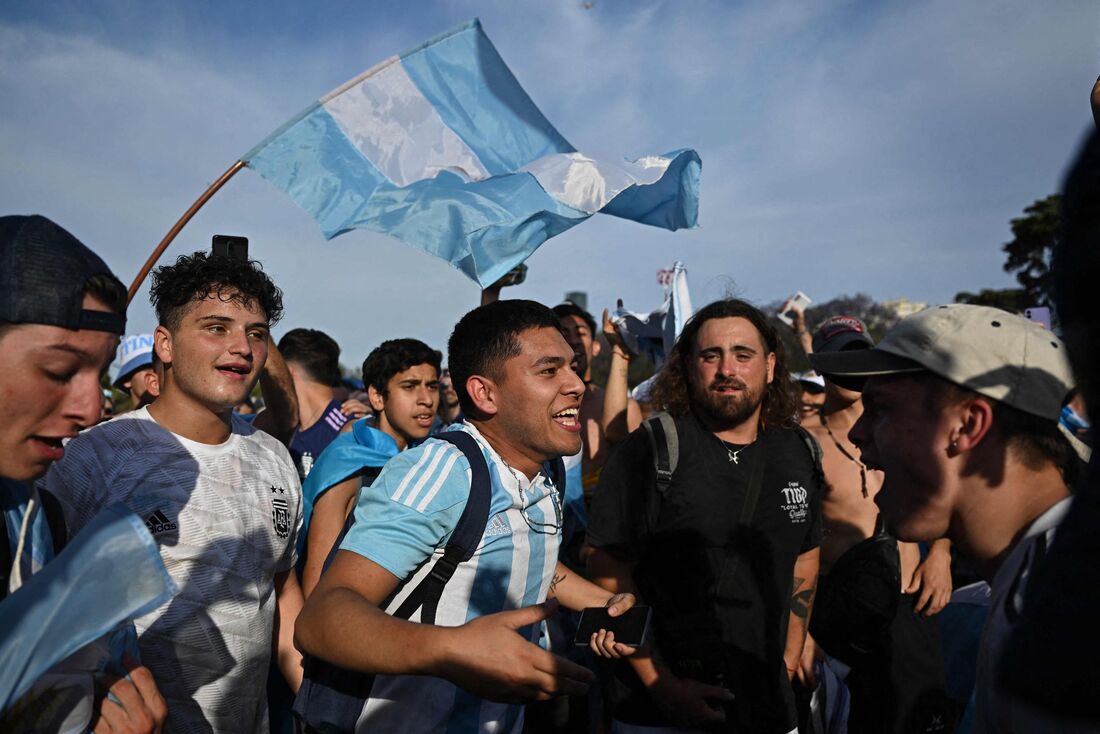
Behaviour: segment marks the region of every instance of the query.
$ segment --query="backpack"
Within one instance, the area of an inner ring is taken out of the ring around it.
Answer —
[[[654,465],[656,473],[656,488],[659,496],[663,498],[667,493],[679,461],[679,439],[674,418],[669,413],[661,412],[644,421],[642,425],[648,435],[653,451]],[[810,453],[813,461],[815,476],[822,483],[824,476],[822,465],[823,452],[816,440],[801,426],[796,426],[795,429]]]
[[[434,624],[437,607],[445,587],[460,564],[471,559],[483,536],[488,521],[492,489],[489,467],[476,440],[469,434],[462,431],[448,431],[433,437],[452,444],[462,451],[471,468],[471,485],[468,500],[441,557],[435,562],[430,572],[413,590],[392,616],[407,620],[420,608],[420,623]],[[310,731],[320,734],[341,734],[354,731],[373,684],[374,674],[346,670],[307,653],[303,655],[304,675],[293,709]],[[563,462],[560,458],[553,462],[551,476],[560,496],[564,496],[565,474]],[[334,559],[346,534],[354,523],[354,513],[350,513],[340,535],[331,549],[324,565],[326,570]],[[380,606],[385,609],[411,579],[410,574]]]

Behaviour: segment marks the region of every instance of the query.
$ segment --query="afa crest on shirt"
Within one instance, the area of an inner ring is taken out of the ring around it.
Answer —
[[[276,496],[272,496],[272,517],[274,529],[279,538],[288,538],[290,530],[290,511],[288,502],[284,497]],[[271,490],[272,494],[285,494],[285,489],[273,487],[272,485]]]

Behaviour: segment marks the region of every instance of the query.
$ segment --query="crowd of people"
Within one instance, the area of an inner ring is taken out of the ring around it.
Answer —
[[[1100,722],[1087,702],[1089,642],[1072,637],[1095,597],[1093,565],[1097,489],[1088,467],[1097,321],[1074,280],[1094,274],[1100,143],[1094,136],[1069,181],[1058,296],[1065,338],[1019,315],[975,304],[934,306],[903,319],[876,344],[862,320],[843,313],[811,326],[796,312],[792,327],[815,372],[792,374],[776,320],[748,302],[728,297],[705,305],[687,323],[640,403],[627,390],[631,351],[605,311],[601,324],[580,306],[498,298],[499,288],[456,321],[445,351],[411,337],[384,341],[364,357],[360,383],[340,373],[340,345],[318,328],[272,333],[283,314],[282,292],[255,260],[198,251],[154,270],[150,297],[158,325],[152,334],[126,335],[127,292],[105,263],[74,236],[42,215],[0,217],[0,483],[4,512],[0,596],[7,605],[105,510],[122,507],[147,529],[174,590],[166,602],[102,631],[103,638],[60,659],[0,714],[2,731],[191,732],[757,732],[768,734],[1099,731]],[[617,621],[649,609],[643,640],[616,639]],[[105,399],[101,381],[117,350],[119,407]],[[594,384],[591,366],[602,350],[610,350],[607,384]],[[607,613],[596,628],[579,633],[578,613],[596,608]]]

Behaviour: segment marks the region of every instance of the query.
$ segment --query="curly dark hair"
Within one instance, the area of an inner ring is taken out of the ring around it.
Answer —
[[[517,337],[524,331],[535,328],[551,328],[561,332],[559,317],[547,306],[530,300],[515,299],[497,301],[477,308],[464,315],[457,324],[448,342],[449,367],[453,386],[464,414],[473,417],[480,415],[466,389],[466,382],[472,375],[482,375],[499,381],[503,374],[503,365],[506,360],[521,353],[522,347]]]
[[[263,271],[259,262],[204,252],[196,252],[191,255],[181,255],[174,264],[160,267],[153,272],[153,281],[150,291],[150,299],[160,324],[171,330],[177,329],[184,310],[190,303],[210,297],[216,297],[225,302],[234,302],[242,305],[257,304],[265,313],[269,326],[277,323],[283,314],[282,292]]]
[[[385,397],[390,379],[398,373],[420,364],[428,364],[434,367],[438,375],[441,369],[442,356],[440,351],[433,349],[417,339],[405,338],[385,341],[369,353],[363,364],[362,375],[365,386],[372,386]]]
[[[773,381],[767,386],[762,402],[761,427],[775,427],[788,428],[796,426],[799,402],[793,383],[788,377],[787,359],[783,345],[776,331],[769,323],[765,314],[748,302],[738,299],[723,299],[710,304],[694,314],[684,327],[655,381],[652,392],[652,402],[655,407],[678,417],[688,414],[692,409],[689,380],[689,366],[693,356],[697,334],[705,322],[714,319],[737,317],[749,320],[759,333],[767,351],[776,357]]]

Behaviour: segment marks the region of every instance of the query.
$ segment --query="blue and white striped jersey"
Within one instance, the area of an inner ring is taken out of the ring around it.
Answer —
[[[532,481],[510,468],[473,426],[466,423],[454,426],[475,436],[489,467],[492,489],[489,517],[483,539],[471,560],[460,565],[444,591],[436,612],[436,625],[457,626],[484,615],[544,602],[556,566],[561,535],[561,504],[547,465]],[[457,447],[444,441],[431,439],[392,458],[372,485],[361,490],[355,512],[355,521],[340,547],[374,561],[400,579],[416,573],[387,608],[394,611],[440,558],[469,496],[471,471],[467,459]],[[408,731],[456,734],[468,732],[520,732],[523,707],[484,701],[439,678],[420,676],[380,676],[376,679],[358,724],[358,731]],[[523,631],[535,644],[542,640],[540,626]]]

